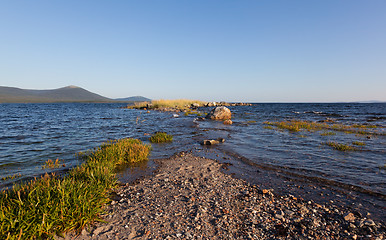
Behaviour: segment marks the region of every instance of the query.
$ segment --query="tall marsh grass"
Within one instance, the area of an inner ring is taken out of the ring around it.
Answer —
[[[343,144],[335,142],[326,142],[328,143],[324,143],[327,145],[334,148],[335,149],[339,151],[357,151],[360,150],[352,146],[345,144]]]
[[[155,143],[172,142],[173,138],[173,136],[168,134],[164,132],[158,132],[156,133],[149,138],[150,142]]]
[[[161,108],[168,107],[182,109],[187,109],[193,104],[197,104],[201,106],[202,106],[207,102],[204,102],[196,100],[181,99],[173,100],[168,100],[160,99],[162,100],[158,100],[152,101],[152,105],[153,104],[155,108]]]
[[[351,125],[337,124],[331,124],[324,122],[322,123],[309,121],[299,120],[287,120],[289,121],[273,122],[265,121],[264,124],[277,127],[279,129],[286,129],[291,132],[298,132],[302,130],[311,131],[329,130],[334,131],[342,132],[350,134],[373,135],[385,135],[385,132],[377,132],[376,130],[378,127],[374,125],[363,125],[355,124]]]
[[[120,139],[122,140],[111,141],[104,144],[95,150],[80,154],[85,160],[83,164],[72,169],[66,176],[62,177],[52,174],[48,174],[24,184],[16,185],[11,189],[0,192],[0,239],[37,239],[52,238],[55,234],[60,236],[64,233],[73,230],[81,230],[88,224],[97,221],[102,221],[100,215],[103,211],[103,206],[109,202],[110,190],[116,186],[117,180],[115,173],[115,169],[120,165],[125,163],[142,161],[147,159],[150,151],[150,146],[144,144],[140,141],[135,139]]]
[[[192,104],[198,104],[199,106],[203,106],[207,103],[202,101],[196,100],[181,99],[173,100],[168,100],[162,99],[160,100],[154,100],[150,102],[146,102],[136,103],[134,105],[127,107],[130,108],[134,108],[138,109],[147,108],[151,109],[170,108],[174,108],[180,110],[185,110],[189,109]]]

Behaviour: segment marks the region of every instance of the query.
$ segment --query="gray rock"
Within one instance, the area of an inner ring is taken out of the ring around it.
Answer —
[[[207,119],[218,120],[227,120],[231,119],[231,112],[227,107],[221,106],[222,107],[217,107],[212,110],[206,117]]]
[[[353,222],[355,221],[355,217],[353,213],[350,212],[343,215],[343,216],[346,221]]]
[[[275,214],[275,218],[278,219],[284,219],[284,216],[280,214]]]
[[[213,107],[217,105],[217,103],[215,102],[210,102],[206,104],[206,107]]]
[[[376,226],[376,225],[372,219],[366,219],[363,224],[366,226]]]
[[[197,103],[192,103],[191,106],[192,109],[196,109],[197,108],[201,106]]]
[[[201,143],[204,145],[213,145],[221,143],[220,142],[216,140],[205,140]]]

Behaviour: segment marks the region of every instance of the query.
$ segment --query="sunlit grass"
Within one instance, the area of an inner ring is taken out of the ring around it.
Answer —
[[[62,177],[47,174],[42,177],[21,185],[15,185],[11,190],[5,190],[0,193],[0,239],[39,239],[52,238],[54,234],[60,235],[64,232],[72,230],[80,230],[90,223],[97,221],[101,221],[100,215],[103,211],[103,206],[109,202],[109,196],[110,190],[116,186],[117,181],[115,173],[115,168],[121,164],[146,160],[149,154],[150,146],[142,143],[141,141],[133,139],[123,139],[108,142],[93,151],[80,154],[85,160],[83,164],[72,169],[66,176]]]
[[[319,135],[323,136],[332,136],[337,134],[335,132],[327,131],[329,132],[324,132]]]
[[[334,142],[327,142],[326,145],[327,145],[334,148],[335,149],[341,151],[358,151],[358,149],[352,146],[345,144],[338,143]]]
[[[199,117],[203,116],[204,114],[205,113],[198,111],[194,111],[193,109],[193,111],[189,109],[190,110],[186,110],[186,113],[185,111],[184,116],[195,115]]]
[[[173,108],[179,110],[185,110],[189,109],[192,105],[192,104],[196,104],[198,106],[203,106],[207,103],[202,101],[196,100],[181,99],[173,100],[168,100],[162,99],[160,100],[154,100],[150,102],[144,102],[136,103],[133,105],[127,107],[130,108],[142,109],[145,108],[152,109],[169,108]]]
[[[358,146],[365,146],[366,144],[362,142],[357,141],[353,141],[352,144]]]
[[[52,169],[56,168],[65,167],[65,164],[61,161],[58,159],[57,159],[54,161],[50,159],[49,159],[42,165],[42,169]]]
[[[134,102],[134,104],[126,106],[128,107],[126,108],[133,109],[142,109],[147,108],[148,105],[152,103],[151,102],[146,101],[144,102]]]
[[[22,177],[22,174],[20,173],[16,174],[15,174],[7,176],[1,178],[1,180],[6,181],[4,180],[14,179]]]
[[[371,135],[385,135],[385,133],[375,131],[378,127],[374,125],[363,125],[355,124],[351,125],[337,124],[330,124],[325,122],[319,123],[321,122],[317,122],[298,120],[287,120],[289,121],[273,122],[265,121],[264,124],[277,127],[279,129],[285,129],[291,132],[298,132],[302,130],[309,131],[315,131],[326,130],[337,131],[346,133],[350,134]],[[323,135],[328,133],[322,133]],[[330,132],[328,135],[332,135]]]
[[[181,99],[173,100],[166,100],[162,99],[160,100],[156,100],[152,101],[152,105],[153,104],[155,108],[168,108],[166,107],[181,109],[187,109],[193,104],[199,104],[197,105],[202,106],[207,102],[204,102],[196,100]]]
[[[168,134],[164,132],[158,132],[156,133],[150,137],[150,142],[154,143],[171,142],[173,140],[173,136]]]

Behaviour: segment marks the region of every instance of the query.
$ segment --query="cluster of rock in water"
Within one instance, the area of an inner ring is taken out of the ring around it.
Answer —
[[[206,117],[205,118],[201,118],[198,120],[203,120],[208,119],[212,120],[221,121],[226,125],[230,125],[233,124],[232,119],[231,121],[232,114],[229,108],[228,108],[224,106],[218,106],[214,108],[206,115]],[[180,109],[172,108],[159,108],[156,110],[166,112],[177,112],[181,111]],[[201,106],[197,105],[199,104],[192,104],[190,107],[190,109],[196,109]],[[174,115],[177,116],[179,115]]]
[[[243,102],[238,103],[234,103],[218,102],[210,102],[206,104],[205,107],[209,107],[224,106],[252,106],[252,104],[248,103],[241,103]]]
[[[386,236],[384,226],[357,212],[352,212],[346,209],[341,209],[333,205],[320,205],[312,201],[307,202],[294,196],[276,196],[271,190],[263,189],[239,179],[234,178],[221,172],[222,165],[212,160],[194,156],[189,153],[182,153],[169,159],[156,161],[161,166],[153,176],[147,177],[134,184],[127,184],[118,189],[115,200],[107,208],[107,213],[104,217],[108,223],[101,223],[82,232],[77,239],[230,239],[382,239]]]

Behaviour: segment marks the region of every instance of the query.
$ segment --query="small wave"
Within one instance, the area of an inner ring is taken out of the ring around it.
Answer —
[[[20,165],[14,162],[10,162],[8,163],[0,164],[0,169],[3,168],[11,166]]]
[[[28,136],[22,135],[12,135],[8,136],[4,136],[0,137],[0,140],[22,140],[26,138]]]
[[[322,115],[330,117],[345,117],[343,115],[335,113],[326,113],[322,114]]]
[[[336,113],[330,113],[319,111],[307,111],[303,113],[312,114],[319,115],[329,117],[344,117],[343,115]]]
[[[324,112],[314,111],[305,111],[304,113],[318,114],[322,114]]]
[[[369,116],[371,117],[367,117],[366,120],[368,122],[381,121],[386,119],[386,117],[381,117],[373,116]]]
[[[36,152],[42,152],[46,150],[47,149],[33,149],[29,151]]]

